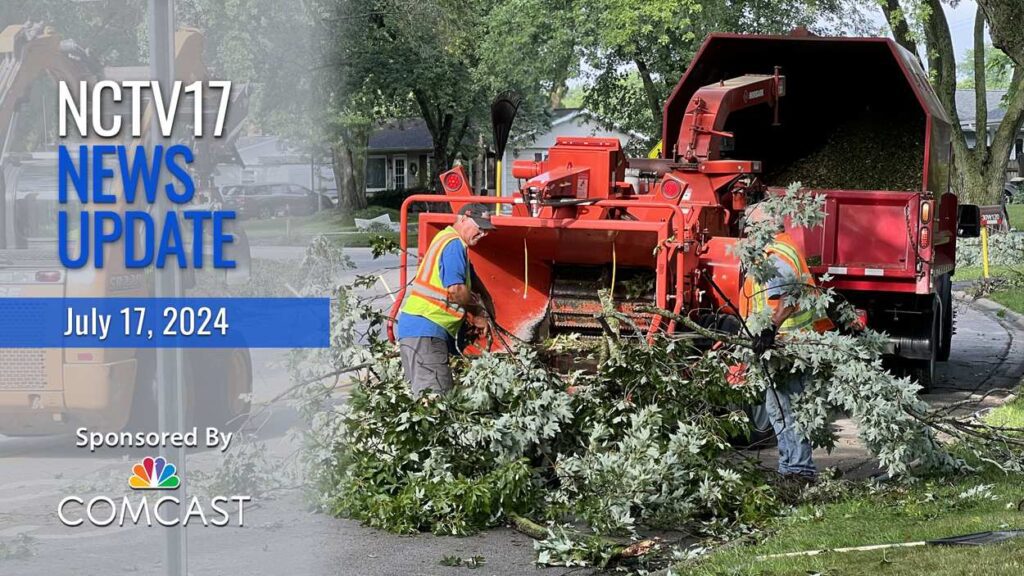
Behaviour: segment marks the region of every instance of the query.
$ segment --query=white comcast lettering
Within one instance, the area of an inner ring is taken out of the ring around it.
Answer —
[[[231,523],[231,515],[227,509],[221,506],[231,502],[237,503],[237,527],[244,526],[244,504],[251,501],[251,496],[215,496],[205,503],[196,496],[192,496],[188,503],[184,519],[180,514],[181,501],[175,496],[165,496],[157,499],[151,507],[147,497],[138,497],[134,500],[128,496],[124,496],[119,507],[111,497],[97,496],[86,502],[78,496],[69,496],[62,499],[58,505],[57,514],[62,524],[69,527],[81,526],[87,519],[90,524],[101,528],[116,523],[120,528],[127,524],[152,526],[154,518],[157,524],[166,527],[174,526],[180,524],[186,526],[196,518],[204,526],[224,527]],[[85,507],[85,519],[79,509],[75,518],[71,516],[81,507]],[[175,512],[169,511],[165,505],[174,506]],[[212,511],[210,517],[207,516],[207,507]]]

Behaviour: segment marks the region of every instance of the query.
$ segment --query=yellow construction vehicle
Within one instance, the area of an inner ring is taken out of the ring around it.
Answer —
[[[51,297],[152,297],[154,279],[144,270],[126,268],[114,249],[108,252],[105,267],[68,270],[60,265],[57,248],[57,162],[43,154],[9,154],[16,135],[19,111],[30,98],[33,85],[44,78],[65,82],[76,91],[80,81],[146,79],[148,68],[102,68],[78,44],[63,39],[50,28],[39,24],[7,27],[0,35],[0,203],[0,297],[38,298]],[[87,426],[91,431],[117,431],[127,426],[156,428],[156,357],[154,349],[38,349],[0,348],[0,435],[33,435],[63,433]],[[185,351],[183,380],[187,401],[186,412],[194,425],[222,426],[237,423],[248,413],[252,381],[251,361],[248,349],[200,349]],[[176,78],[188,82],[207,79],[207,71],[202,59],[203,37],[197,30],[179,30],[175,36]],[[209,185],[215,148],[224,142],[197,143],[196,183]],[[22,318],[7,318],[4,322],[33,322],[34,311],[27,305]],[[145,136],[124,142],[131,147],[145,145]],[[124,210],[123,195],[113,191],[123,202],[103,209]],[[151,103],[147,103],[144,118],[152,115]]]

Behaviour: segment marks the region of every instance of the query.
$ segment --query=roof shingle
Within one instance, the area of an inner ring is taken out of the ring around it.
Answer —
[[[971,89],[957,89],[955,95],[957,111],[961,125],[974,125],[976,121],[975,91]],[[1005,109],[1001,104],[1007,90],[988,90],[986,94],[988,117],[987,122],[990,126],[999,124],[1005,116]]]
[[[423,120],[419,119],[399,119],[386,122],[370,135],[368,147],[369,151],[432,150],[433,146],[433,139]]]

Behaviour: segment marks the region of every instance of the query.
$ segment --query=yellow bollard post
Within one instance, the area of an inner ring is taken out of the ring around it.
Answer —
[[[982,256],[983,278],[987,279],[990,277],[989,268],[988,232],[987,226],[983,221],[981,229],[981,242]]]
[[[502,163],[501,159],[497,159],[496,164],[495,173],[496,171],[495,185],[496,197],[502,197],[502,181],[503,177],[502,168]]]

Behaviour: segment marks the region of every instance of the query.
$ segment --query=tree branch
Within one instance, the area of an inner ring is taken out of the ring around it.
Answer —
[[[989,152],[987,126],[987,90],[985,52],[985,18],[983,10],[979,7],[977,8],[974,26],[974,72],[976,119],[975,126],[975,156],[982,165],[989,160]]]
[[[1001,170],[1005,172],[1005,167],[1016,136],[1024,124],[1024,89],[1020,89],[1020,83],[1024,82],[1024,66],[1019,65],[1015,67],[1011,86],[1018,86],[1017,90],[1012,90],[1009,94],[1010,98],[1006,106],[1005,115],[994,135],[990,148],[992,156]]]
[[[912,53],[920,60],[917,43],[911,36],[909,27],[903,11],[898,0],[885,0],[880,6],[893,34],[895,40],[899,44]]]
[[[428,130],[432,136],[436,135],[438,130],[438,121],[432,111],[429,100],[421,89],[413,89],[413,95]]]
[[[453,154],[456,153],[461,146],[469,127],[470,123],[470,118],[468,114],[463,118],[464,119],[460,126],[459,130],[455,138],[452,143],[453,149]]]
[[[660,99],[657,88],[653,80],[650,70],[644,61],[636,58],[634,61],[642,80],[647,101],[652,114],[652,117],[656,125],[660,126],[662,121]]]
[[[929,70],[934,76],[934,86],[937,94],[951,118],[954,129],[959,130],[960,122],[955,100],[956,81],[955,64],[955,56],[948,24],[940,0],[926,0],[931,12],[925,20],[924,25],[928,51]]]

